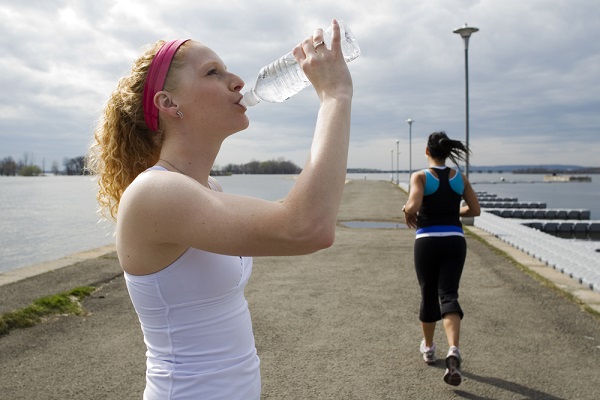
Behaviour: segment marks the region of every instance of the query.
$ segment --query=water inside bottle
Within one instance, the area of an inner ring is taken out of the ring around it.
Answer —
[[[310,85],[310,82],[296,61],[292,53],[288,53],[287,55],[262,68],[259,74],[255,90],[259,97],[267,101],[276,102],[281,102],[286,100],[306,87]]]
[[[244,99],[239,103],[247,107],[253,106],[263,100],[271,102],[282,102],[293,96],[306,87],[310,85],[310,82],[301,69],[291,52],[262,68],[260,71],[254,88],[244,94]],[[339,21],[340,31],[342,38],[341,42],[342,50],[346,62],[350,62],[360,55],[360,48],[353,33],[346,25],[343,21]],[[330,26],[324,33],[324,42],[327,47],[331,49],[332,33],[332,29]]]

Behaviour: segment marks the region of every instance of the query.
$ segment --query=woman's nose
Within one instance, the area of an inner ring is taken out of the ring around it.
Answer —
[[[232,74],[233,79],[232,80],[231,87],[232,85],[232,90],[237,91],[241,91],[245,84],[243,80],[238,76],[234,74]]]

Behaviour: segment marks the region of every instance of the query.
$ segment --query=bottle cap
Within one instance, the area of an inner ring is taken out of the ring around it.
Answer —
[[[260,102],[260,98],[259,97],[255,95],[254,91],[251,89],[251,90],[245,93],[243,97],[240,101],[239,104],[240,104],[246,107],[250,107],[255,105],[259,103]]]

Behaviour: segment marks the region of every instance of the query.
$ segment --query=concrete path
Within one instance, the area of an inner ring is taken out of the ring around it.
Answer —
[[[442,381],[447,346],[441,329],[436,334],[439,362],[434,366],[425,366],[418,351],[421,335],[418,318],[419,294],[412,259],[414,232],[407,229],[369,229],[344,227],[342,221],[400,221],[400,209],[406,198],[405,193],[389,182],[356,180],[348,183],[340,211],[336,242],[332,248],[308,256],[257,258],[247,291],[261,365],[264,399],[597,399],[600,386],[600,318],[584,311],[581,304],[551,284],[543,283],[524,272],[513,259],[473,234],[468,237],[468,255],[459,298],[465,311],[462,330],[463,384],[453,388]],[[39,297],[85,284],[100,284],[100,289],[82,303],[88,315],[53,318],[45,323],[0,337],[0,400],[140,399],[144,387],[145,349],[137,318],[130,303],[116,257],[111,253],[0,287],[0,312],[22,307]]]

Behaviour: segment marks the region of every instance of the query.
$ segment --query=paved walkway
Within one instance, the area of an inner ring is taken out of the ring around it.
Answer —
[[[466,314],[462,329],[463,384],[455,388],[443,383],[443,360],[432,366],[424,365],[417,350],[421,337],[418,319],[419,295],[412,263],[413,231],[406,229],[369,229],[344,227],[340,222],[334,247],[309,256],[257,258],[247,291],[261,363],[264,399],[539,399],[597,399],[600,382],[600,318],[584,311],[582,305],[563,292],[526,274],[512,258],[479,238],[469,234],[467,260],[461,288],[461,301]],[[53,318],[47,322],[0,337],[0,399],[87,399],[140,399],[144,384],[144,346],[137,319],[130,303],[114,252],[0,287],[1,312],[27,305],[35,298],[85,284],[102,284],[99,290],[83,302],[88,315]],[[338,221],[400,221],[398,211],[407,198],[404,192],[387,182],[356,180],[347,185]],[[438,357],[443,357],[447,348],[442,331],[437,332]]]

